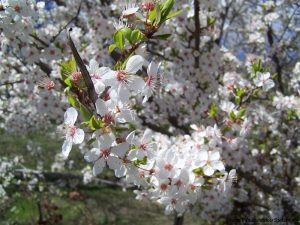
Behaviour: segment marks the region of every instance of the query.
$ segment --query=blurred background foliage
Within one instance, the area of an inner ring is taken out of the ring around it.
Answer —
[[[143,224],[148,225],[173,224],[173,216],[165,216],[163,213],[164,209],[156,204],[149,202],[136,200],[134,195],[130,189],[125,190],[120,187],[105,185],[83,185],[79,187],[70,183],[57,183],[55,179],[51,180],[43,179],[39,179],[38,184],[32,184],[32,177],[27,179],[24,177],[18,181],[14,182],[6,189],[9,199],[4,204],[0,206],[0,225],[34,225],[38,224],[89,225],[138,225]],[[61,146],[61,141],[54,140],[50,137],[40,133],[28,133],[21,135],[16,135],[0,130],[0,154],[9,158],[13,158],[17,155],[23,155],[22,163],[24,167],[35,169],[42,165],[45,171],[50,171],[55,155]],[[72,165],[72,175],[80,175],[80,171],[85,164],[78,149],[72,151],[72,159],[77,163]],[[185,224],[204,224],[197,218],[192,218],[190,215],[185,218]],[[108,171],[100,177],[111,180],[115,178]],[[63,174],[68,175],[71,170],[66,165],[66,170]],[[34,147],[36,151],[29,151]],[[53,180],[56,182],[54,186]]]

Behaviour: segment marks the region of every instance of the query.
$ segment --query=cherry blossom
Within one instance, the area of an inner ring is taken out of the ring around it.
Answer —
[[[62,154],[64,158],[68,158],[70,152],[72,148],[72,144],[79,144],[83,142],[84,138],[84,132],[82,129],[78,128],[75,126],[74,125],[77,119],[78,114],[75,108],[71,107],[72,108],[68,108],[64,115],[64,128],[65,136],[66,140],[64,142],[62,148]]]

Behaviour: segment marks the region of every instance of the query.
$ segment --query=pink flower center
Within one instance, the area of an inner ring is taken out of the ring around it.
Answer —
[[[145,78],[145,79],[147,86],[153,86],[155,82],[155,77],[152,75],[149,76]]]
[[[81,78],[81,72],[73,72],[71,76],[71,80],[75,82],[79,81]]]
[[[152,11],[155,7],[155,3],[152,1],[144,1],[146,2],[142,3],[142,7],[145,11],[146,10]]]
[[[104,101],[106,101],[110,100],[110,96],[108,91],[106,90],[105,90],[101,97]]]
[[[174,198],[172,198],[171,203],[171,204],[175,205],[177,202],[178,201]]]
[[[140,149],[145,150],[147,149],[147,145],[145,144],[141,144],[140,147]]]
[[[126,71],[122,70],[118,70],[120,71],[117,71],[117,80],[122,82],[126,82],[127,80],[127,76]]]
[[[193,184],[188,185],[190,186],[191,190],[195,190],[196,188],[197,187]]]
[[[163,184],[160,185],[160,189],[164,191],[167,189],[168,185],[163,183]]]
[[[75,135],[77,128],[74,126],[70,126],[68,129],[68,135],[72,137]]]
[[[167,163],[164,165],[164,169],[168,171],[171,171],[173,169],[173,165],[169,163]]]
[[[100,154],[100,158],[103,157],[106,159],[109,157],[110,153],[110,149],[102,149]]]
[[[14,8],[15,12],[20,13],[21,11],[21,7],[18,5],[17,4]]]
[[[182,185],[182,181],[180,179],[176,181],[175,185],[178,187],[180,187]]]
[[[46,84],[47,91],[48,89],[49,91],[53,89],[54,89],[55,85],[55,83],[54,82],[50,80],[51,81],[47,81],[49,82]]]
[[[114,122],[114,119],[112,115],[110,114],[112,113],[108,113],[104,115],[103,120],[105,123],[106,124],[108,125]]]

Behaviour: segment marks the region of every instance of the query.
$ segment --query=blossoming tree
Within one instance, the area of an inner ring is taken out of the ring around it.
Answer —
[[[209,1],[205,0],[181,1],[169,0],[161,1],[147,0],[136,3],[125,1],[22,1],[7,0],[0,4],[1,53],[2,58],[1,79],[3,127],[13,126],[15,130],[34,129],[44,129],[60,122],[59,131],[65,138],[62,148],[62,155],[65,160],[72,157],[72,144],[80,145],[83,157],[92,167],[91,173],[96,177],[107,168],[113,171],[116,177],[135,187],[136,199],[150,199],[164,206],[166,214],[175,213],[175,224],[183,224],[183,215],[190,210],[213,223],[221,222],[228,223],[240,213],[242,218],[246,216],[268,215],[274,218],[288,217],[296,220],[299,210],[299,123],[300,110],[299,89],[300,64],[296,62],[299,55],[299,29],[295,26],[299,20],[300,3],[289,1],[262,1],[240,0]],[[236,182],[235,188],[229,189]]]

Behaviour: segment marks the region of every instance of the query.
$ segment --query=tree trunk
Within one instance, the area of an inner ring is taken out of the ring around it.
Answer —
[[[182,215],[183,216],[178,216],[176,212],[174,219],[174,224],[172,225],[183,225],[184,220],[184,216]]]

